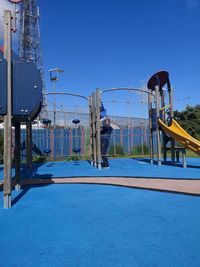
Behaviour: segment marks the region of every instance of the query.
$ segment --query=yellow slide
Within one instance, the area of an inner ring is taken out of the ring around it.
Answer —
[[[178,142],[182,144],[185,148],[187,148],[200,155],[200,141],[197,140],[187,133],[173,118],[171,126],[167,126],[163,121],[159,119],[159,123],[163,131],[169,136],[173,138]]]

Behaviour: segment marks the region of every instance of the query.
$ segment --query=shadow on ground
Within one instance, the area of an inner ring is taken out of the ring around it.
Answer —
[[[175,166],[181,168],[183,168],[182,162],[178,162],[166,161],[162,161],[161,164],[167,166]],[[150,159],[146,158],[131,158],[134,160],[147,163],[150,164]],[[187,164],[187,168],[193,168],[200,169],[200,164],[199,162],[199,166],[190,164]],[[158,162],[157,160],[153,160],[153,164],[157,164]],[[200,163],[200,158],[199,161]]]

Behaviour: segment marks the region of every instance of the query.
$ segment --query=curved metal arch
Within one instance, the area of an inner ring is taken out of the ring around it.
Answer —
[[[113,88],[102,90],[100,90],[101,95],[102,94],[107,92],[116,91],[133,91],[137,92],[146,93],[149,95],[153,95],[151,96],[155,97],[154,94],[148,91],[137,88],[129,88],[123,87],[121,88]]]
[[[50,92],[48,93],[44,93],[44,95],[67,95],[77,97],[82,98],[88,101],[86,102],[89,102],[89,97],[84,96],[79,94],[70,93],[66,92]]]

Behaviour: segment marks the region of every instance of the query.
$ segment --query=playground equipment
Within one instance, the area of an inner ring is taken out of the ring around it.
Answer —
[[[18,56],[14,54],[11,59],[12,71],[11,75],[12,77],[12,114],[13,118],[12,122],[18,122],[33,121],[38,115],[41,109],[42,103],[42,83],[41,76],[38,70],[33,63],[28,61],[26,62],[22,61]],[[0,105],[0,115],[6,115],[8,110],[7,101],[7,91],[6,93],[7,85],[6,79],[7,73],[7,61],[4,57],[5,53],[0,49],[0,64],[1,82]]]
[[[137,88],[114,88],[103,90],[101,90],[97,88],[95,94],[94,92],[90,98],[90,123],[91,141],[90,139],[91,147],[91,164],[99,169],[101,169],[101,138],[100,134],[101,128],[101,124],[102,104],[102,94],[104,94],[108,92],[123,91],[134,92],[139,93],[143,93],[147,95],[151,95],[154,99],[154,95],[149,91],[144,90]]]
[[[78,119],[74,119],[73,121],[72,119],[72,124],[73,122],[76,126],[76,130],[75,128],[76,132],[75,137],[75,147],[73,148],[73,152],[74,152],[76,156],[75,159],[75,165],[78,165],[78,155],[81,151],[80,147],[78,147],[78,125],[80,122],[80,120]]]
[[[194,138],[185,131],[173,118],[170,126],[167,126],[167,125],[162,122],[164,121],[159,120],[159,123],[162,128],[169,136],[173,137],[176,141],[180,143],[187,148],[191,150],[197,154],[200,155],[200,141]]]
[[[62,137],[58,139],[63,143],[60,148],[59,148],[62,154],[61,157],[69,158],[75,154],[76,154],[76,159],[78,159],[78,155],[84,156],[88,156],[89,152],[88,148],[90,145],[88,141],[89,137],[89,133],[88,128],[89,124],[88,120],[89,116],[89,104],[90,98],[83,95],[66,92],[50,92],[46,94],[48,101],[48,96],[62,96],[59,102],[63,103],[62,108],[57,107],[57,113],[56,122],[57,126],[55,132],[57,128],[57,133],[63,131]],[[68,109],[71,108],[70,112],[64,111],[64,106],[67,102]],[[49,111],[49,117],[54,119],[54,109],[53,112]],[[86,110],[86,113],[81,113],[81,108],[85,108],[83,109]],[[54,130],[51,128],[53,135],[54,134]],[[81,127],[77,125],[81,122]],[[58,142],[54,142],[59,145]]]
[[[169,73],[165,71],[160,71],[153,75],[149,80],[147,85],[149,90],[155,97],[155,102],[152,101],[151,94],[149,94],[149,117],[150,139],[150,155],[151,163],[153,163],[154,155],[154,132],[156,132],[157,153],[158,165],[161,165],[161,146],[162,148],[164,161],[167,161],[167,151],[171,151],[171,158],[172,162],[179,161],[179,153],[182,152],[183,167],[186,167],[186,148],[187,148],[200,155],[200,142],[191,136],[174,120],[173,115],[173,107],[172,90],[169,78]],[[167,92],[169,96],[169,102],[166,106],[166,101],[165,92]],[[183,147],[175,146],[175,141],[183,145]],[[166,85],[166,89],[164,88]]]
[[[42,94],[44,87],[43,85],[42,74],[34,62],[31,57],[22,59],[12,53],[12,33],[13,29],[11,12],[7,10],[4,13],[4,26],[5,30],[4,51],[0,51],[0,72],[1,76],[0,83],[1,89],[0,96],[0,115],[4,117],[4,207],[7,208],[11,207],[12,180],[11,166],[12,160],[12,124],[15,128],[15,189],[20,190],[20,166],[21,122],[27,123],[26,136],[27,158],[31,164],[32,150],[32,130],[31,123],[38,115],[42,108],[43,96],[48,94]],[[169,74],[164,70],[153,75],[148,82],[148,91],[135,88],[113,88],[105,90],[97,89],[91,96],[87,97],[71,93],[60,92],[47,93],[55,96],[57,94],[79,97],[85,99],[89,105],[89,111],[91,158],[91,164],[101,170],[101,138],[100,134],[101,128],[101,113],[102,101],[101,103],[102,94],[109,92],[122,91],[130,91],[148,94],[149,114],[150,144],[150,158],[152,164],[154,159],[154,135],[156,132],[156,138],[158,165],[161,165],[161,144],[163,148],[164,161],[167,161],[167,150],[171,152],[172,161],[175,162],[175,156],[179,159],[179,153],[181,150],[183,157],[183,166],[186,167],[185,152],[186,147],[192,150],[196,153],[200,155],[200,142],[192,137],[186,132],[181,127],[173,118],[173,110],[172,91],[169,79]],[[169,104],[165,105],[165,86],[167,86],[167,91],[169,95]],[[77,145],[72,149],[77,156],[81,149]],[[72,120],[76,125],[76,141],[77,139],[77,126],[80,120]],[[181,143],[183,147],[175,147],[175,141]],[[55,126],[55,109],[53,121]],[[51,152],[46,150],[47,156]],[[47,126],[50,121],[46,120]]]
[[[12,187],[11,182],[12,176],[11,172],[12,156],[12,125],[15,126],[15,176],[16,189],[20,189],[20,135],[20,122],[26,122],[30,127],[27,128],[27,134],[30,146],[31,148],[31,123],[38,115],[42,106],[42,79],[39,71],[33,63],[29,61],[23,61],[17,56],[12,53],[12,34],[13,28],[11,11],[5,9],[4,14],[4,27],[5,31],[4,46],[4,50],[0,52],[0,58],[4,64],[1,67],[5,69],[2,71],[4,80],[3,87],[5,91],[1,94],[3,95],[2,108],[0,114],[4,116],[4,207],[7,208],[11,207],[11,197]],[[29,158],[31,158],[31,150],[27,150],[27,154],[29,154]]]
[[[46,118],[43,118],[42,120],[42,124],[46,126],[49,126],[51,122],[51,120]]]

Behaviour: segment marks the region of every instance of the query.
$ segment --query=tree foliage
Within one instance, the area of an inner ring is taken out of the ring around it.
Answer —
[[[200,105],[197,105],[193,107],[188,105],[187,105],[185,110],[180,112],[176,110],[174,112],[174,117],[178,122],[184,129],[186,131],[192,136],[195,138],[200,140]]]

